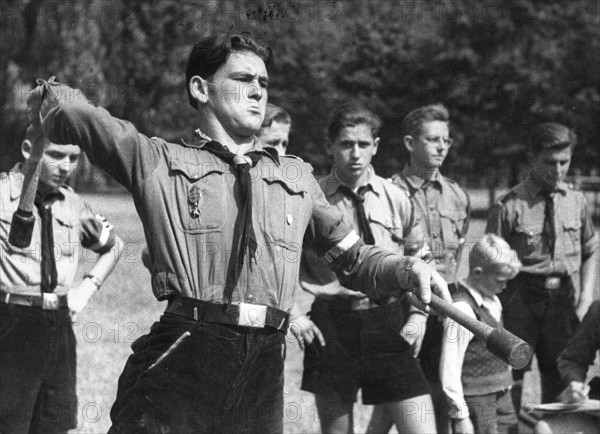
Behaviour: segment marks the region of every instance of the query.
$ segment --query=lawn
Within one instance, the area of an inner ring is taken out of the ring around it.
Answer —
[[[142,229],[131,199],[127,196],[85,195],[86,199],[96,212],[104,213],[115,225],[117,232],[126,244],[124,254],[115,270],[92,300],[87,308],[76,320],[74,327],[78,342],[78,395],[79,399],[78,426],[72,433],[105,433],[110,425],[109,411],[116,394],[118,378],[131,351],[130,346],[133,341],[148,331],[152,323],[158,319],[165,305],[156,301],[150,290],[150,275],[141,263],[140,254],[145,241]],[[291,336],[288,341],[285,377],[285,433],[319,433],[319,423],[312,395],[299,390],[302,368],[302,354]],[[370,415],[371,407],[355,405],[355,428],[357,433],[365,431]],[[539,394],[536,381],[537,375],[535,371],[526,380],[526,394],[523,402],[537,402]],[[471,226],[469,240],[478,239],[484,228],[484,222],[476,219]],[[78,277],[92,267],[91,255],[82,257],[82,265]],[[307,308],[310,300],[301,293],[302,302]]]

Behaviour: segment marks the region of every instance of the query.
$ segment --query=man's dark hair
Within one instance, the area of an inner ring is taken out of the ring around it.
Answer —
[[[291,118],[288,112],[284,109],[274,104],[268,103],[266,107],[265,116],[261,128],[266,128],[271,126],[273,122],[277,122],[289,125],[291,126]]]
[[[189,91],[189,82],[193,76],[199,76],[205,79],[209,77],[217,71],[228,59],[232,52],[250,52],[255,54],[264,61],[268,70],[272,63],[272,53],[269,47],[262,46],[248,34],[236,34],[220,33],[203,38],[197,42],[192,49],[189,56],[186,68],[186,87],[190,104],[194,108],[198,108],[196,103]]]
[[[373,138],[379,137],[378,136],[382,123],[380,118],[372,112],[364,107],[356,103],[347,103],[336,108],[331,115],[329,121],[327,131],[327,135],[330,141],[333,142],[341,130],[345,127],[351,127],[362,124],[367,125],[370,129]]]
[[[547,122],[535,126],[530,135],[530,139],[529,139],[531,151],[536,154],[544,150],[561,150],[568,147],[574,148],[577,142],[577,136],[572,130],[562,124]]]
[[[424,106],[413,110],[406,115],[402,120],[401,129],[403,135],[418,136],[421,132],[421,126],[426,123],[434,121],[439,121],[449,123],[449,113],[446,107],[440,103]]]

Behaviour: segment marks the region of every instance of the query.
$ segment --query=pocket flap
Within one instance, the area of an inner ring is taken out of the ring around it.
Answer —
[[[170,169],[173,171],[178,171],[182,173],[189,179],[195,181],[207,176],[212,173],[222,174],[226,172],[224,166],[209,162],[201,165],[188,163],[180,160],[174,159],[170,159]]]

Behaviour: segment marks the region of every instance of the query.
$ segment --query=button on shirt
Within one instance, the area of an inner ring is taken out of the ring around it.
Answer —
[[[73,283],[79,261],[81,246],[101,254],[112,248],[115,242],[113,227],[104,217],[93,213],[90,207],[68,186],[59,187],[59,198],[51,205],[58,287],[53,291],[58,295],[65,295]],[[40,264],[42,251],[41,246],[40,217],[35,206],[33,211],[36,221],[34,226],[31,245],[25,248],[18,248],[7,243],[13,214],[18,208],[24,178],[19,164],[8,173],[2,173],[0,180],[0,288],[3,292],[25,295],[40,295],[41,273]]]
[[[414,170],[408,166],[403,169],[402,173],[392,177],[392,181],[408,194],[415,208],[415,215],[421,225],[430,245],[437,270],[447,282],[452,283],[455,278],[456,258],[460,242],[466,235],[464,231],[468,217],[469,200],[467,194],[459,187],[457,183],[443,176],[438,170],[433,179],[427,181],[420,177]]]
[[[449,400],[449,417],[454,418],[465,418],[470,416],[464,397],[461,378],[463,361],[469,344],[474,337],[471,332],[448,317],[444,326],[446,333],[441,355],[440,366],[440,376],[443,390]],[[497,296],[490,297],[484,296],[478,291],[469,286],[462,280],[461,285],[465,287],[478,305],[486,308],[495,320],[501,323],[502,313],[501,303]],[[476,315],[472,308],[467,302],[459,301],[453,303],[454,307],[476,320]]]
[[[252,216],[257,242],[256,261],[251,267],[246,259],[230,298],[224,297],[228,266],[234,244],[234,230],[241,205],[239,185],[232,166],[202,148],[208,139],[199,136],[190,144],[175,144],[140,134],[131,123],[114,118],[105,110],[84,102],[46,99],[42,106],[43,127],[53,143],[78,143],[93,164],[105,170],[130,191],[144,229],[151,259],[152,289],[159,300],[169,299],[177,294],[215,303],[237,303],[250,301],[249,294],[253,295],[252,302],[289,311],[298,279],[298,272],[303,242],[310,244],[321,257],[332,264],[340,278],[366,292],[381,294],[398,290],[396,271],[406,261],[391,252],[364,245],[339,212],[327,202],[313,175],[311,166],[296,158],[285,156],[277,157],[263,150],[260,142],[255,140],[252,151],[265,154],[250,170],[252,194]],[[304,235],[309,224],[311,236],[305,240]]]
[[[579,270],[583,260],[590,256],[598,247],[598,242],[587,206],[587,201],[582,192],[572,190],[566,183],[560,184],[552,196],[554,201],[554,227],[555,239],[553,244],[544,226],[547,193],[543,191],[541,185],[530,176],[523,182],[515,187],[495,204],[489,214],[486,231],[503,237],[517,253],[523,265],[522,272],[541,275],[570,275]]]
[[[423,242],[423,234],[421,228],[416,222],[413,216],[412,205],[406,194],[391,182],[376,175],[372,167],[368,167],[368,177],[364,184],[368,189],[364,197],[364,206],[367,219],[377,246],[393,251],[399,254],[412,253],[405,250],[405,246],[412,250]],[[341,191],[340,187],[344,185],[334,171],[318,181],[328,202],[334,206],[343,216],[344,220],[358,227],[358,216],[354,202],[349,196]],[[322,285],[322,291],[313,295],[320,296],[327,296],[327,284],[337,281],[336,275],[323,264],[311,249],[304,249],[300,277],[302,281]]]

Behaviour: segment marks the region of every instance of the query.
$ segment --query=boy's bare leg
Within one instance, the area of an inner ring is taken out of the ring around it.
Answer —
[[[325,397],[321,395],[315,395],[316,404],[321,426],[321,430],[323,434],[353,434],[353,402],[343,402],[334,397]]]

